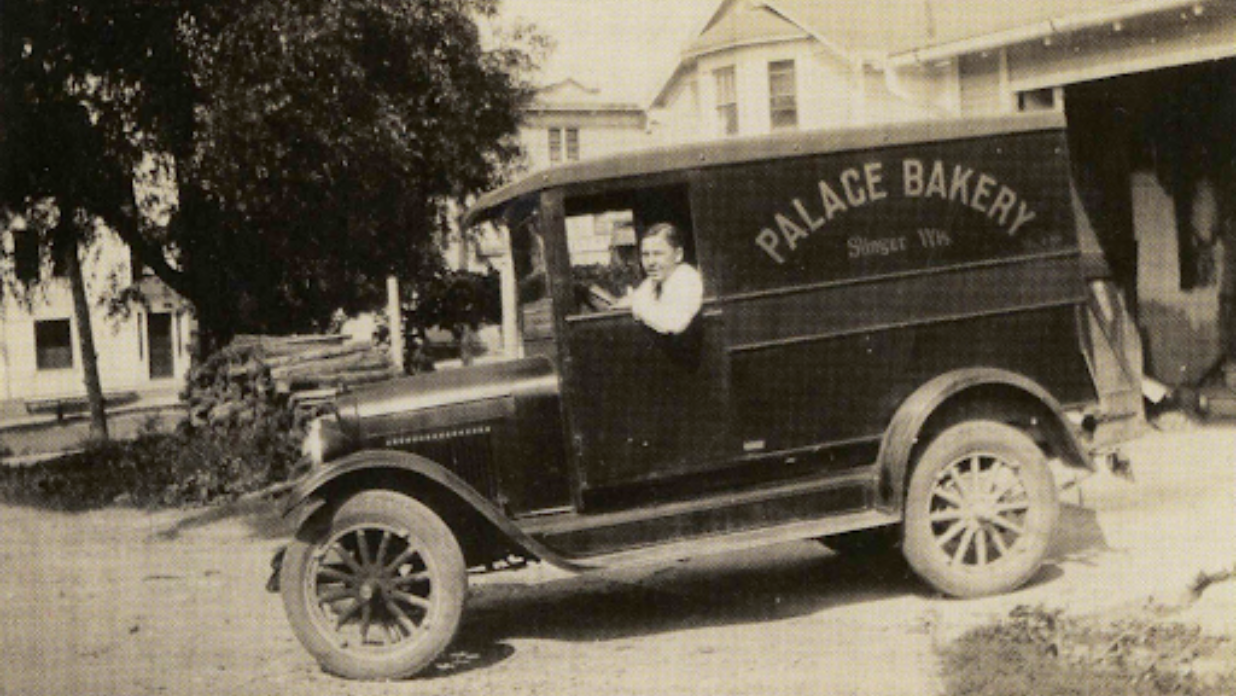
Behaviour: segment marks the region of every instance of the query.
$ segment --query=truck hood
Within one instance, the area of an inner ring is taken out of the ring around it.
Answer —
[[[364,422],[386,417],[469,403],[510,397],[529,392],[558,392],[558,377],[552,364],[547,358],[537,357],[478,365],[400,378],[362,389],[340,398],[338,412],[344,428],[353,435],[359,434]]]

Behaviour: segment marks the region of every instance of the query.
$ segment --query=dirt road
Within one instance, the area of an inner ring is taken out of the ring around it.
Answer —
[[[965,602],[940,599],[894,564],[870,565],[832,555],[817,544],[807,542],[663,567],[576,577],[541,567],[475,578],[468,614],[456,645],[427,678],[396,684],[354,684],[323,674],[293,639],[277,597],[263,591],[269,557],[286,534],[261,508],[222,520],[209,512],[151,514],[129,509],[67,515],[0,507],[0,694],[466,694],[500,692],[507,694],[935,694],[939,688],[935,648],[970,627],[1022,604],[1042,604],[1080,614],[1139,610],[1150,601],[1168,605],[1167,617],[1201,623],[1207,630],[1236,636],[1236,583],[1217,584],[1193,602],[1184,591],[1199,571],[1236,563],[1236,429],[1151,434],[1132,448],[1137,483],[1096,476],[1068,493],[1058,556],[1028,587],[1008,596]]]

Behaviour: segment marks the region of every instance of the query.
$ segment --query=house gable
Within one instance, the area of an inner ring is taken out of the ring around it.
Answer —
[[[697,37],[687,47],[684,53],[686,57],[691,58],[736,47],[808,38],[809,34],[805,29],[768,8],[764,3],[740,2],[729,2]]]

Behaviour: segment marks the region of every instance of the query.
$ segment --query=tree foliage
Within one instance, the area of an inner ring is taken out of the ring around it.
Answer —
[[[498,323],[501,319],[500,279],[497,271],[479,272],[443,270],[423,279],[417,290],[417,295],[404,313],[409,325],[416,327],[436,327],[451,331],[458,340],[465,326],[474,330],[486,323]]]
[[[495,49],[484,46],[476,20],[495,16],[495,0],[4,0],[2,21],[4,203],[11,208],[27,201],[46,172],[72,172],[80,204],[115,230],[163,280],[195,304],[203,330],[216,345],[237,331],[278,332],[324,325],[337,307],[353,310],[379,304],[388,273],[411,279],[434,276],[440,264],[435,242],[446,221],[450,202],[492,186],[513,156],[520,110],[532,93],[524,78],[541,43],[531,30],[518,30]],[[168,215],[151,214],[163,204]]]

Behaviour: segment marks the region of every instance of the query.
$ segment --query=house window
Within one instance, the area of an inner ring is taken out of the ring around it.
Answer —
[[[55,370],[73,368],[73,353],[71,337],[71,325],[69,319],[35,321],[36,366],[38,370]]]
[[[561,128],[555,127],[548,129],[549,156],[551,164],[556,164],[566,161],[579,161],[580,155],[579,128]],[[565,136],[565,148],[564,145],[564,134]]]
[[[1025,112],[1053,111],[1058,110],[1056,89],[1051,88],[1042,89],[1019,92],[1017,96],[1018,102],[1018,111]]]
[[[560,163],[562,159],[562,128],[550,128],[548,131],[548,138],[549,158],[551,163]]]
[[[12,234],[14,243],[14,256],[15,274],[18,280],[27,284],[37,282],[40,278],[40,263],[39,242],[37,233],[27,230],[14,230]]]
[[[153,271],[145,265],[136,249],[130,248],[130,270],[131,282],[135,283],[146,277],[154,275]]]
[[[722,135],[733,135],[739,133],[738,112],[735,69],[732,65],[715,71],[717,107],[718,118]]]
[[[791,129],[796,128],[798,124],[795,64],[793,60],[769,62],[770,113],[772,130]]]
[[[60,278],[66,278],[69,274],[69,259],[68,254],[77,254],[77,248],[75,243],[62,243],[53,245],[52,264],[52,271],[53,277]]]

